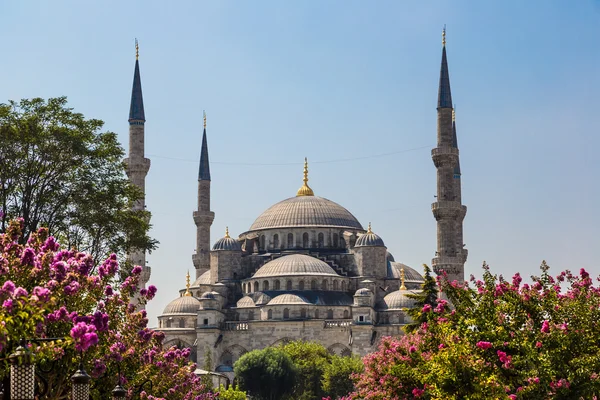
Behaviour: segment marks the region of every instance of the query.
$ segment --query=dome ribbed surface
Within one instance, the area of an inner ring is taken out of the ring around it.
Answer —
[[[210,270],[209,270],[205,272],[201,275],[201,276],[197,278],[191,286],[192,287],[197,287],[201,285],[211,285],[211,281]]]
[[[316,258],[310,256],[299,254],[294,254],[281,257],[267,263],[260,268],[251,278],[252,279],[266,277],[284,276],[293,275],[317,275],[338,276],[338,274],[326,263]]]
[[[400,279],[401,275],[401,268],[404,267],[405,277],[405,282],[417,282],[421,283],[424,282],[424,278],[414,269],[404,264],[396,262],[388,262],[387,269],[388,278],[393,279]]]
[[[355,244],[355,247],[378,246],[385,246],[383,241],[381,237],[371,231],[360,236],[357,240]]]
[[[196,298],[192,296],[182,296],[170,302],[164,309],[163,314],[195,314],[198,310],[200,306],[200,302]]]
[[[255,307],[255,303],[253,299],[251,297],[247,296],[244,297],[242,297],[236,304],[237,309],[238,308]]]
[[[214,244],[214,245],[212,249],[214,251],[241,251],[241,248],[238,242],[234,239],[230,237],[224,237],[220,239]]]
[[[268,304],[269,306],[274,305],[281,305],[304,304],[311,304],[306,299],[300,296],[293,294],[284,294],[277,296],[271,300]]]
[[[286,199],[272,206],[262,213],[254,222],[248,231],[268,229],[273,228],[318,226],[347,228],[363,230],[362,226],[358,221],[348,210],[336,203],[327,199],[316,196],[300,196]]]
[[[385,308],[390,310],[397,309],[410,308],[414,307],[416,300],[408,298],[407,294],[411,293],[415,293],[419,291],[398,290],[393,292],[389,294],[384,297],[383,301]]]

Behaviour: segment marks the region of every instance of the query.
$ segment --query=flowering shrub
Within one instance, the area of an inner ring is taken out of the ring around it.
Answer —
[[[589,274],[583,268],[578,275],[566,271],[553,278],[548,272],[548,266],[543,262],[541,277],[533,277],[533,284],[523,284],[519,273],[509,281],[491,274],[488,267],[484,265],[483,280],[471,279],[471,284],[459,285],[454,282],[440,282],[443,290],[452,301],[453,309],[442,299],[435,308],[423,307],[422,312],[426,317],[419,329],[400,338],[384,338],[377,352],[364,357],[365,372],[355,377],[356,391],[345,398],[348,399],[538,399],[595,399],[600,393],[600,289],[594,286]]]
[[[0,301],[3,306],[0,310],[0,351],[3,362],[0,366],[0,378],[6,378],[9,372],[7,356],[13,352],[21,339],[27,339],[29,350],[34,352],[39,370],[51,371],[45,375],[47,390],[45,399],[65,399],[69,397],[70,377],[76,369],[78,362],[82,362],[92,378],[92,399],[110,398],[110,392],[120,378],[122,385],[128,389],[129,398],[155,399],[164,398],[179,400],[206,400],[215,398],[193,373],[195,366],[189,362],[189,349],[162,349],[163,333],[148,330],[145,310],[139,311],[129,302],[136,294],[141,267],[134,267],[131,275],[120,284],[116,284],[119,265],[114,254],[97,267],[89,255],[63,249],[43,228],[32,234],[24,245],[19,244],[22,230],[22,221],[11,221],[6,233],[0,235]],[[157,288],[150,286],[140,291],[138,301],[145,303],[154,297]],[[59,338],[54,341],[38,341],[45,338]]]

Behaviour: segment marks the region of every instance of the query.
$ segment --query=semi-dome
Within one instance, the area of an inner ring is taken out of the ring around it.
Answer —
[[[227,227],[226,232],[224,237],[219,239],[214,245],[212,249],[214,251],[241,251],[240,244],[234,239],[230,237],[229,232]]]
[[[288,293],[277,296],[271,300],[268,304],[269,306],[274,305],[282,305],[303,304],[310,304],[307,299],[297,295]]]
[[[252,298],[248,296],[244,296],[239,300],[237,301],[236,306],[238,308],[244,308],[251,307],[255,307],[255,303],[253,299]]]
[[[378,246],[385,246],[382,238],[373,232],[372,233],[370,222],[369,224],[368,231],[364,234],[359,237],[355,243],[355,247]]]
[[[198,277],[191,286],[192,287],[197,287],[203,285],[211,285],[211,279],[210,270],[208,270]]]
[[[356,291],[354,295],[355,296],[363,297],[364,296],[371,296],[372,294],[371,290],[370,290],[366,288],[361,288]]]
[[[306,255],[298,254],[294,254],[281,257],[271,261],[262,266],[250,279],[269,277],[295,275],[313,275],[338,276],[338,274],[326,263],[316,258]]]
[[[404,264],[397,262],[388,262],[387,269],[387,274],[389,279],[401,279],[401,271],[403,267],[405,276],[404,278],[405,282],[418,283],[424,282],[424,278],[414,269]]]
[[[286,199],[270,207],[259,216],[250,227],[249,231],[277,228],[310,227],[331,227],[363,230],[362,226],[354,216],[346,209],[333,201],[317,196],[306,196],[302,195]]]
[[[200,306],[200,302],[195,297],[191,296],[185,296],[185,295],[170,302],[164,309],[163,314],[196,314]]]
[[[215,294],[212,292],[207,291],[202,294],[200,298],[203,299],[216,299]]]
[[[410,291],[401,289],[388,294],[384,297],[383,301],[385,309],[392,310],[397,310],[407,308],[413,308],[415,304],[416,300],[410,298],[406,295],[412,293],[416,293],[419,291]]]

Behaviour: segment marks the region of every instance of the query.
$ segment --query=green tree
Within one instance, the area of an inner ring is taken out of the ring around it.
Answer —
[[[97,119],[87,119],[81,114],[68,107],[66,97],[45,99],[37,98],[0,105],[0,232],[4,232],[10,219],[23,217],[24,240],[41,226],[47,227],[52,235],[69,248],[74,248],[92,255],[95,262],[105,259],[112,252],[122,256],[131,248],[153,250],[158,243],[147,236],[150,214],[146,211],[131,211],[130,206],[142,193],[125,177],[124,152],[113,132],[100,132],[104,123]]]
[[[254,398],[258,400],[282,400],[290,397],[297,381],[297,369],[289,356],[279,348],[268,347],[262,350],[254,350],[243,355],[234,365],[234,371],[241,388],[246,391]]]
[[[326,366],[324,372],[322,380],[322,386],[325,393],[333,399],[337,399],[353,391],[354,387],[352,375],[361,373],[364,369],[363,363],[360,357],[354,355],[350,357],[345,357],[334,355]]]
[[[247,396],[246,397],[246,392],[240,390],[238,385],[235,387],[231,384],[227,389],[221,384],[217,391],[218,391],[218,400],[246,400]]]
[[[430,267],[423,263],[424,273],[424,281],[422,285],[422,291],[418,293],[411,293],[406,296],[415,300],[415,307],[408,310],[408,314],[412,318],[413,322],[405,327],[405,331],[412,332],[416,330],[422,323],[427,321],[427,315],[423,312],[423,308],[426,304],[434,308],[437,303],[438,297],[438,289],[436,281],[432,276]]]
[[[213,371],[212,360],[212,355],[211,357],[212,352],[209,346],[206,346],[204,354],[205,354],[203,369],[206,371],[211,372]],[[210,374],[206,374],[201,377],[202,381],[203,384],[209,387],[212,387],[213,382],[212,381],[212,377]]]
[[[298,370],[298,379],[293,392],[293,398],[296,400],[306,400],[321,399],[325,394],[322,387],[321,381],[325,371],[331,359],[331,355],[323,345],[313,342],[294,341],[280,346],[281,350],[288,354]]]

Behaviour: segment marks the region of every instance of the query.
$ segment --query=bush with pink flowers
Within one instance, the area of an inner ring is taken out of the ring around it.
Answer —
[[[566,271],[553,278],[549,273],[549,269],[545,262],[541,265],[541,277],[532,277],[532,284],[523,284],[521,276],[517,274],[510,280],[493,275],[485,264],[483,280],[474,280],[462,286],[454,282],[441,282],[442,288],[453,306],[440,299],[436,307],[422,308],[424,320],[419,329],[400,338],[384,338],[377,352],[364,357],[365,372],[354,377],[356,390],[345,399],[541,399],[596,399],[600,394],[600,289],[594,285],[589,273],[582,269],[576,274]]]
[[[90,255],[71,250],[62,249],[53,237],[49,237],[46,229],[41,229],[29,237],[25,244],[20,244],[22,221],[11,221],[4,234],[0,234],[0,357],[0,377],[5,383],[9,373],[8,359],[23,339],[27,343],[26,348],[35,355],[35,363],[44,378],[39,385],[46,399],[68,399],[70,390],[70,378],[81,361],[92,378],[92,399],[110,399],[110,392],[119,381],[128,391],[128,398],[190,400],[206,400],[215,398],[193,373],[195,365],[189,362],[189,349],[162,349],[163,334],[149,329],[145,311],[136,311],[136,305],[130,303],[136,294],[141,267],[135,267],[130,275],[119,284],[117,256],[112,255],[100,265],[95,265]],[[150,286],[141,290],[137,301],[144,303],[154,297],[157,288]],[[40,341],[40,339],[58,338],[53,341]]]

